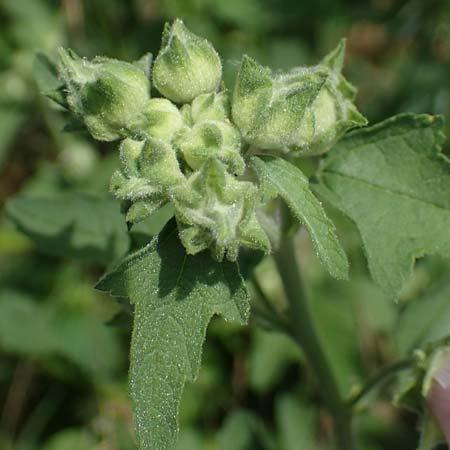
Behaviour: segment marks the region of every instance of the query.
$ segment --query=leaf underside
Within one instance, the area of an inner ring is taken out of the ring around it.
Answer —
[[[208,252],[202,252],[194,256],[187,255],[170,223],[164,231],[147,246],[126,258],[117,268],[102,279],[97,286],[98,290],[109,291],[113,296],[129,297],[135,305],[134,325],[131,348],[130,385],[138,441],[142,450],[170,450],[175,443],[178,430],[177,417],[180,400],[185,382],[195,380],[200,366],[201,352],[208,323],[214,314],[222,314],[225,319],[237,321],[243,324],[247,321],[249,311],[248,294],[237,265],[229,262],[218,263],[212,260]]]
[[[376,283],[381,286],[388,296],[396,298],[412,270],[415,258],[430,254],[436,254],[446,257],[450,256],[450,163],[440,152],[444,139],[442,118],[426,115],[402,114],[374,126],[351,133],[336,145],[326,160],[316,188],[317,192],[354,221],[362,237],[371,274]]]
[[[287,204],[298,221],[305,226],[309,233],[318,256],[331,275],[338,279],[348,279],[348,261],[345,253],[336,236],[334,224],[327,216],[319,201],[310,190],[308,179],[299,169],[292,164],[282,159],[268,156],[252,157],[252,164],[259,177],[264,196],[268,199],[280,196]]]

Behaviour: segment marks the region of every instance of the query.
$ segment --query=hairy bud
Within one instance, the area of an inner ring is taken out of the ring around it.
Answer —
[[[122,137],[122,130],[128,127],[135,117],[144,107],[150,97],[150,86],[148,78],[142,67],[138,64],[129,63],[107,58],[95,58],[91,61],[78,57],[72,50],[59,49],[59,65],[61,77],[65,83],[67,91],[67,102],[72,111],[81,117],[89,131],[95,139],[106,141],[112,141]]]
[[[135,122],[130,127],[130,129],[138,134],[148,135],[165,141],[170,142],[183,126],[184,123],[182,115],[176,106],[168,100],[163,98],[154,98],[149,100],[145,107]]]
[[[215,92],[198,96],[193,101],[191,107],[191,115],[193,123],[207,120],[215,120],[219,121],[227,119],[230,115],[230,105],[228,96],[226,92],[223,91],[218,93]]]
[[[120,153],[122,164],[122,169],[114,173],[110,185],[111,192],[119,199],[130,201],[132,205],[127,214],[127,221],[136,222],[143,219],[165,203],[172,200],[174,190],[185,186],[186,180],[180,169],[175,151],[170,145],[158,139],[149,138],[144,141],[138,141],[126,138],[121,144]]]
[[[248,57],[244,57],[238,74],[232,102],[232,117],[247,142],[263,149],[281,150],[299,155],[307,155],[318,154],[328,150],[330,146],[348,130],[354,127],[365,125],[367,121],[358,111],[353,103],[356,90],[341,76],[345,47],[343,40],[337,48],[324,59],[322,63],[314,67],[306,68],[300,67],[283,74],[273,74],[270,69],[262,67]]]
[[[198,170],[207,159],[215,158],[224,163],[230,172],[240,175],[245,171],[245,163],[240,153],[241,145],[241,139],[239,131],[228,121],[203,121],[194,125],[191,129],[187,129],[182,132],[175,141],[175,145],[191,169]]]
[[[209,247],[215,259],[222,260],[225,256],[233,262],[237,259],[239,249],[241,245],[251,248],[269,251],[270,245],[268,238],[257,220],[255,209],[258,202],[258,192],[256,186],[249,182],[239,181],[233,176],[229,174],[222,163],[214,159],[209,159],[203,165],[199,171],[194,173],[188,181],[189,188],[182,197],[176,198],[174,202],[176,218],[180,228],[180,237],[189,254],[195,254]]]
[[[177,103],[189,103],[198,95],[216,91],[220,83],[222,72],[220,57],[209,42],[189,31],[184,25],[182,21],[177,19],[172,25],[167,24],[163,33],[162,46],[153,66],[153,83],[160,93],[169,99]]]

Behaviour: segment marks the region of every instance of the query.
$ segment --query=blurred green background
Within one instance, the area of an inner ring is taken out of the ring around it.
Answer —
[[[106,194],[110,175],[117,164],[117,151],[112,144],[94,144],[84,133],[65,133],[65,115],[40,93],[52,78],[40,52],[53,58],[59,45],[69,46],[84,56],[105,55],[127,60],[136,59],[147,51],[157,53],[164,21],[180,16],[193,31],[210,39],[223,58],[226,85],[230,88],[243,52],[276,69],[315,63],[344,36],[349,40],[345,76],[359,88],[358,107],[373,123],[405,110],[450,116],[450,1],[444,0],[4,0],[0,0],[0,450],[135,450],[127,391],[127,366],[131,316],[114,300],[91,289],[105,268],[129,246],[128,237],[119,235],[116,247],[88,257],[72,242],[69,249],[64,241],[65,217],[77,215],[77,202],[61,202],[60,216],[51,218],[53,232],[62,232],[57,241],[32,240],[33,222],[47,220],[44,201],[39,214],[25,203],[11,212],[28,218],[28,238],[13,226],[4,209],[7,199],[16,195],[45,198],[64,193],[69,200],[71,192]],[[215,320],[210,327],[198,383],[187,387],[181,407],[181,435],[177,450],[313,450],[330,448],[331,421],[319,403],[319,387],[297,349],[284,337],[255,322],[247,330]],[[352,283],[332,281],[318,263],[306,236],[300,234],[298,248],[315,314],[322,324],[321,333],[344,394],[349,394],[359,382],[427,336],[450,321],[448,265],[434,257],[420,260],[398,306],[388,302],[369,279],[357,232],[349,221],[330,210],[352,262]],[[392,408],[387,393],[362,412],[358,422],[363,450],[411,450],[417,447],[417,425],[415,415]],[[263,289],[283,308],[283,294],[269,258],[256,268]],[[159,229],[161,215],[131,234],[131,246],[136,246]],[[413,322],[423,306],[442,307],[432,326]],[[100,222],[117,211],[95,211],[87,224],[103,230]],[[81,243],[85,238],[81,221],[78,238]]]

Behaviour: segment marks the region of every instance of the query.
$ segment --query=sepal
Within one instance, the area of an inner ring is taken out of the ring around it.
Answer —
[[[207,120],[220,121],[226,120],[230,115],[230,104],[227,92],[223,91],[218,93],[214,92],[200,95],[193,100],[191,107],[191,115],[193,123],[199,122]]]

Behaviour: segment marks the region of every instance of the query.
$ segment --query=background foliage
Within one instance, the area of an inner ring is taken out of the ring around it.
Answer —
[[[230,87],[243,52],[276,69],[316,62],[344,36],[348,37],[347,78],[359,87],[358,108],[373,123],[405,110],[450,116],[450,4],[444,0],[325,0],[319,1],[265,0],[1,0],[0,9],[0,448],[10,450],[134,450],[126,377],[130,331],[129,314],[109,297],[92,289],[100,274],[131,246],[138,247],[164,224],[164,212],[133,232],[130,243],[124,230],[111,227],[118,210],[113,203],[102,212],[96,207],[97,197],[106,195],[109,178],[118,161],[114,145],[95,145],[83,134],[64,133],[65,118],[39,93],[51,78],[44,60],[35,55],[38,51],[53,56],[58,45],[68,45],[87,57],[102,54],[131,61],[149,50],[156,54],[164,21],[181,16],[193,31],[210,39],[224,59],[226,81]],[[272,450],[324,449],[330,433],[330,419],[318,405],[317,387],[299,352],[285,337],[256,326],[244,329],[215,318],[209,329],[203,364],[198,381],[186,389],[182,402],[179,450],[206,449],[228,450],[232,441],[234,450]],[[332,280],[321,266],[309,241],[302,234],[298,240],[298,250],[316,318],[322,322],[321,333],[343,392],[349,394],[359,381],[419,344],[448,335],[450,293],[447,263],[436,257],[422,258],[395,306],[370,280],[355,227],[337,211],[329,209],[350,258],[351,283]],[[359,418],[364,450],[411,450],[417,441],[415,415],[393,409],[387,395]],[[24,237],[13,224],[19,220],[30,237],[46,205],[29,202],[30,196],[43,197],[60,194],[60,215],[45,217],[49,233],[37,240]],[[264,291],[278,299],[279,309],[285,305],[280,285],[269,259],[259,266],[257,273]],[[71,201],[71,192],[85,192],[85,201]],[[7,198],[20,194],[20,198],[6,205]],[[424,311],[437,311],[424,321]]]

